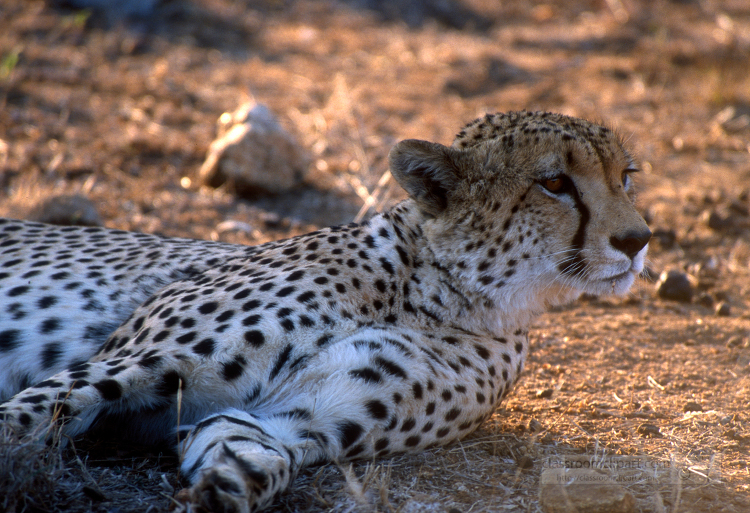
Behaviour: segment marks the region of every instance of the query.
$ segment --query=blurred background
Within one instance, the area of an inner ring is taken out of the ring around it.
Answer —
[[[385,176],[387,152],[398,139],[419,138],[449,144],[462,125],[485,112],[544,109],[599,120],[616,128],[641,158],[647,177],[643,184],[653,198],[668,202],[703,201],[705,193],[715,202],[746,190],[750,179],[750,6],[745,0],[590,0],[535,2],[516,0],[185,0],[1,0],[0,15],[0,214],[17,217],[50,215],[47,204],[54,195],[80,195],[88,199],[104,224],[120,228],[202,238],[217,237],[216,226],[230,220],[249,224],[217,235],[233,242],[257,243],[316,225],[343,223],[400,199],[399,189]],[[294,180],[273,190],[238,191],[232,182],[207,186],[198,174],[218,133],[217,120],[248,102],[266,107],[299,151]],[[655,204],[650,214],[656,222],[671,223],[676,212]]]
[[[464,444],[346,470],[334,465],[304,472],[277,510],[320,511],[558,511],[563,501],[539,487],[542,460],[558,454],[643,454],[670,467],[679,457],[681,468],[720,469],[721,481],[705,483],[639,481],[612,493],[589,492],[599,511],[610,512],[624,492],[636,497],[632,511],[750,511],[750,479],[750,189],[750,2],[743,0],[157,0],[0,0],[0,215],[66,224],[89,224],[168,235],[255,244],[369,216],[404,197],[386,170],[389,148],[400,139],[417,138],[448,144],[464,124],[488,111],[549,110],[600,121],[616,129],[641,160],[639,208],[653,229],[648,276],[623,300],[590,298],[540,317],[532,331],[532,353],[520,384],[491,420]],[[166,511],[181,485],[174,457],[121,454],[125,447],[84,451],[85,465],[72,457],[14,487],[35,511]],[[10,489],[15,477],[0,476],[0,491]]]

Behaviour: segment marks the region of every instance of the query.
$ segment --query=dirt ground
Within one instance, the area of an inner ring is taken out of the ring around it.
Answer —
[[[655,232],[648,263],[652,279],[643,279],[623,300],[588,298],[540,317],[532,331],[532,353],[519,386],[493,418],[464,443],[412,456],[345,466],[331,465],[303,472],[275,511],[553,511],[543,486],[551,468],[572,455],[592,459],[637,457],[664,470],[658,479],[621,481],[640,512],[750,512],[750,68],[750,4],[745,0],[554,0],[544,3],[515,0],[415,1],[192,0],[164,2],[149,19],[120,21],[35,0],[0,0],[0,215],[30,217],[39,203],[56,194],[80,194],[92,200],[106,227],[254,244],[353,219],[371,195],[379,209],[402,197],[394,183],[378,189],[391,145],[402,138],[420,138],[449,144],[460,126],[486,111],[544,109],[599,120],[616,127],[641,158],[639,207]],[[181,486],[174,456],[83,439],[59,461],[47,454],[17,511],[166,511]],[[312,157],[304,187],[279,196],[238,199],[229,190],[201,188],[195,180],[221,115],[251,97],[267,105]],[[658,296],[656,278],[666,269],[686,273],[694,293],[691,303],[667,300]],[[218,234],[216,226],[227,219],[251,224],[249,233]],[[0,475],[0,496],[9,494],[19,476]],[[608,495],[591,486],[575,493]],[[19,449],[17,459],[33,459]]]

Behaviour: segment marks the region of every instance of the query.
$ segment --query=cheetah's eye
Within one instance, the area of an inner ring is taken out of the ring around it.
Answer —
[[[546,190],[554,194],[560,194],[568,192],[573,186],[572,182],[567,176],[563,175],[558,175],[550,178],[543,179],[540,183]]]
[[[628,189],[632,183],[632,181],[631,174],[636,172],[639,170],[635,169],[630,168],[623,170],[621,178],[622,184],[625,189]]]

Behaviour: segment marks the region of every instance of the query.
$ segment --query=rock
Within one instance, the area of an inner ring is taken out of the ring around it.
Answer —
[[[750,347],[750,336],[743,337],[735,335],[729,338],[726,343],[726,347],[729,349],[738,348],[745,348]]]
[[[217,187],[225,184],[239,196],[252,196],[260,194],[276,194],[285,192],[301,184],[310,161],[306,154],[291,136],[279,124],[267,107],[260,104],[246,103],[233,113],[223,113],[218,122],[218,138],[211,143],[207,157],[199,172],[199,178],[202,184]]]
[[[644,437],[653,438],[661,436],[660,428],[658,426],[651,424],[641,424],[637,429],[638,433]]]
[[[530,456],[526,455],[522,455],[517,461],[517,465],[519,469],[527,470],[533,468],[534,464],[533,460]]]
[[[547,389],[536,391],[536,398],[547,399],[551,398],[554,394],[554,389],[550,388]]]
[[[725,232],[732,233],[744,230],[750,227],[750,220],[748,220],[747,208],[736,200],[725,207],[704,212],[702,216],[708,227],[717,232]]]
[[[528,422],[525,427],[529,430],[528,431],[532,433],[536,433],[542,431],[544,427],[539,421],[533,418],[528,421]]]
[[[715,304],[714,298],[710,294],[703,292],[696,298],[696,303],[707,308],[713,309]]]
[[[699,403],[692,401],[688,401],[683,407],[683,411],[686,412],[701,412],[703,411],[703,407]]]
[[[244,222],[233,220],[229,220],[219,223],[211,233],[211,240],[221,240],[221,237],[227,234],[234,233],[242,233],[257,239],[261,234],[249,224]]]
[[[540,488],[540,507],[546,513],[634,513],[636,509],[636,503],[634,497],[620,485],[612,482],[607,482],[607,476],[594,470],[577,470],[566,475],[563,469],[551,469],[545,471],[542,476],[542,484]]]
[[[93,203],[87,198],[81,195],[58,195],[50,198],[38,204],[30,211],[26,217],[30,220],[39,222],[66,226],[70,225],[91,226],[103,226],[103,223]]]
[[[731,313],[731,309],[730,305],[726,302],[723,301],[716,304],[715,309],[715,314],[718,316],[725,317],[730,315]]]
[[[677,236],[675,230],[671,229],[663,228],[656,228],[653,232],[652,241],[657,243],[661,248],[666,249],[672,248],[676,244]]]
[[[662,273],[657,284],[657,293],[660,298],[688,303],[692,300],[694,288],[687,274],[676,270],[670,270]]]

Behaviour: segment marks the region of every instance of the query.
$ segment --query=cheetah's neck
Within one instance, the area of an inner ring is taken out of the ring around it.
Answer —
[[[446,255],[445,250],[438,247],[429,237],[431,218],[422,213],[413,201],[407,199],[390,211],[374,217],[367,223],[369,231],[377,241],[380,258],[389,258],[396,267],[395,273],[400,283],[399,297],[406,312],[413,310],[416,322],[437,325],[448,325],[471,332],[500,336],[510,330],[525,329],[547,306],[544,300],[528,299],[529,294],[506,294],[508,300],[489,296],[473,286],[473,282],[465,276],[466,272],[455,265],[460,248],[454,248],[454,255]]]

